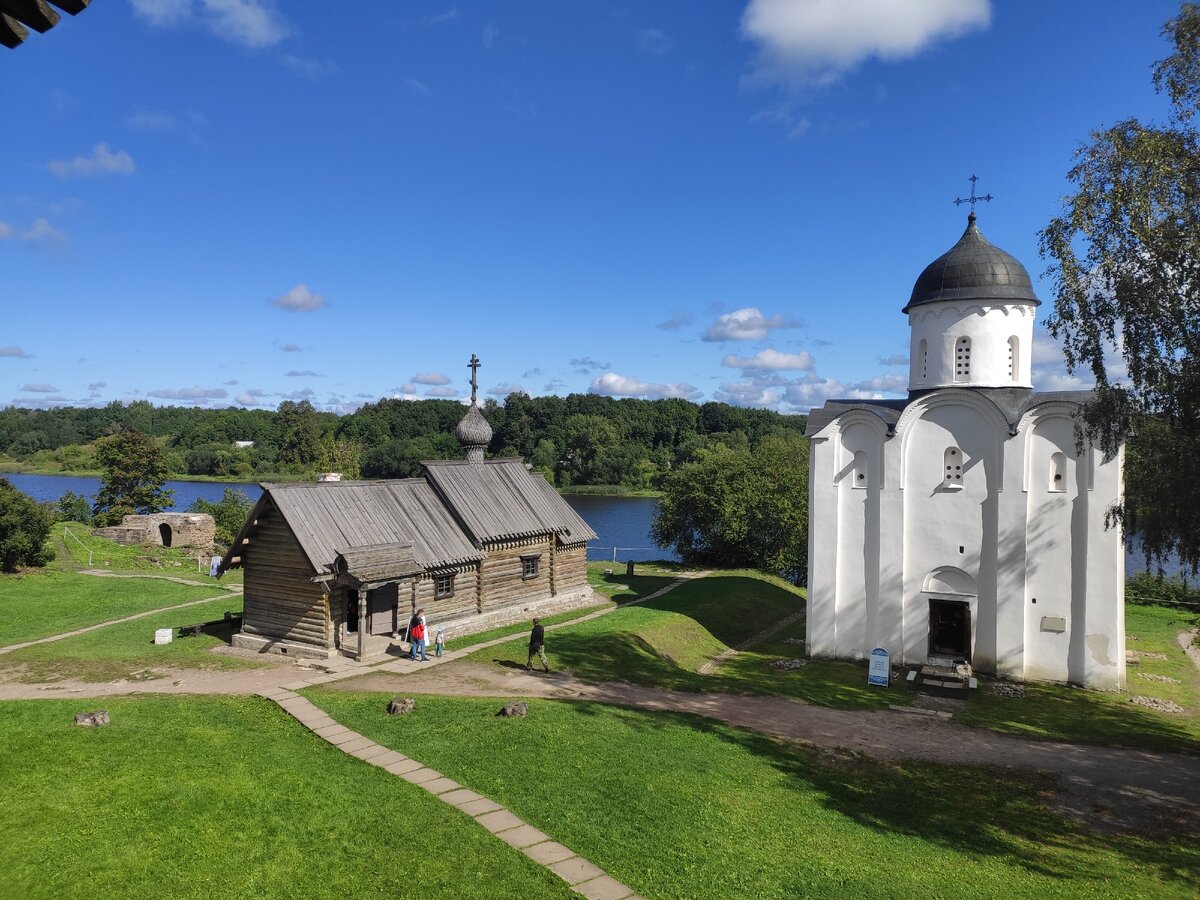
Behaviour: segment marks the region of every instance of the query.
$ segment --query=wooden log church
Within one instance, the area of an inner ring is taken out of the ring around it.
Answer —
[[[594,597],[586,579],[586,543],[597,535],[540,474],[531,472],[521,459],[483,459],[493,432],[477,405],[476,357],[472,356],[472,401],[456,432],[466,459],[426,462],[421,477],[397,480],[262,484],[263,493],[221,564],[221,572],[240,566],[245,572],[243,629],[232,639],[236,647],[310,657],[351,656],[359,659],[386,652],[390,638],[404,631],[413,610],[424,607],[430,626],[446,625],[448,638],[591,603]]]

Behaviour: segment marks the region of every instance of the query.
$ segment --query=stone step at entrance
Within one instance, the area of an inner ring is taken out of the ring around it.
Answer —
[[[921,692],[937,696],[967,699],[971,691],[977,688],[977,681],[973,676],[970,665],[964,662],[939,661],[923,665],[919,670],[909,671],[907,682]]]

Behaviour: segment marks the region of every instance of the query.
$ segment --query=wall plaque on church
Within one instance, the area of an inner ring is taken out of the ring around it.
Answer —
[[[885,648],[876,648],[871,651],[869,666],[868,685],[890,686],[890,654]]]

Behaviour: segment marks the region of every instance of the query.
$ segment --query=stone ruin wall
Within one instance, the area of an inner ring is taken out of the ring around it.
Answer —
[[[215,539],[215,522],[211,515],[196,513],[159,513],[146,515],[130,515],[123,517],[122,525],[93,529],[92,534],[104,537],[124,545],[148,544],[164,546],[161,525],[167,525],[171,533],[170,547],[180,548],[211,549]]]

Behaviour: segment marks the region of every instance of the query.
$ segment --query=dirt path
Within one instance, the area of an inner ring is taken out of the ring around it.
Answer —
[[[1028,740],[965,726],[932,716],[894,710],[872,711],[833,710],[780,698],[717,694],[693,694],[619,683],[590,684],[559,673],[545,675],[466,662],[407,675],[378,673],[329,684],[332,689],[494,697],[526,696],[602,702],[651,710],[692,713],[781,738],[800,741],[822,750],[851,752],[890,762],[912,759],[947,764],[985,765],[1049,772],[1061,777],[1061,789],[1054,802],[1055,807],[1096,828],[1200,828],[1200,758],[1173,754]]]

